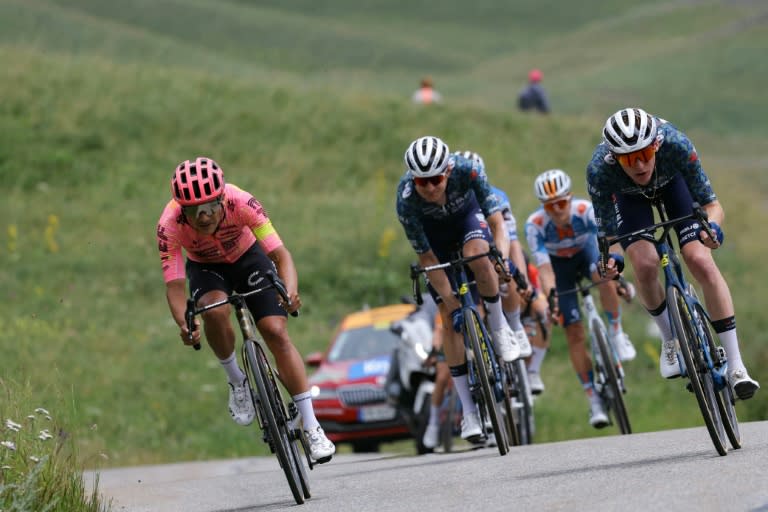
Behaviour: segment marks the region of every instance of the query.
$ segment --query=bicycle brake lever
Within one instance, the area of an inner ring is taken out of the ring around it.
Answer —
[[[191,298],[187,298],[187,307],[185,312],[185,316],[188,332],[188,338],[190,341],[194,338],[192,333],[196,330],[195,328],[194,317],[195,301]],[[197,343],[192,346],[196,351],[200,351],[201,347],[200,343]]]
[[[291,301],[283,284],[279,277],[275,273],[270,270],[265,273],[267,278],[278,292],[282,298],[285,304],[286,309],[291,307]],[[300,311],[296,310],[289,314],[293,317],[298,317]]]

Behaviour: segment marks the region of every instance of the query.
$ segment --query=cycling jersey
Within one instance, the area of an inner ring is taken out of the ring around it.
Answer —
[[[502,190],[496,187],[492,187],[492,191],[498,198],[501,204],[501,210],[508,233],[508,235],[510,242],[518,240],[516,220],[511,210],[511,203],[506,193]]]
[[[234,263],[258,240],[266,255],[283,244],[261,204],[250,194],[231,184],[225,184],[223,205],[224,211],[222,220],[214,233],[210,235],[200,234],[188,223],[180,205],[173,199],[165,206],[157,225],[157,239],[165,282],[186,277],[182,248],[190,260],[201,263]]]
[[[453,223],[459,219],[463,219],[472,209],[479,208],[486,218],[502,208],[498,198],[492,191],[483,167],[472,160],[458,155],[451,155],[449,165],[453,166],[446,185],[446,203],[442,205],[428,202],[417,193],[410,172],[405,173],[398,184],[396,208],[399,220],[411,245],[419,255],[431,249],[426,232],[427,229],[435,230]]]
[[[572,197],[571,204],[571,218],[570,223],[567,227],[561,228],[557,227],[545,210],[541,207],[531,214],[526,221],[525,229],[528,246],[531,251],[533,260],[537,266],[550,262],[550,255],[565,258],[571,257],[583,250],[590,243],[594,243],[597,235],[597,229],[592,204],[586,200]]]
[[[709,180],[702,168],[695,148],[685,134],[666,121],[656,118],[659,125],[657,139],[660,145],[657,151],[654,175],[649,186],[638,186],[623,170],[603,141],[597,146],[587,167],[587,176],[588,188],[594,207],[597,226],[609,236],[617,235],[622,219],[615,205],[615,194],[634,195],[653,197],[656,190],[667,185],[677,174],[682,176],[694,201],[704,205],[717,200]]]

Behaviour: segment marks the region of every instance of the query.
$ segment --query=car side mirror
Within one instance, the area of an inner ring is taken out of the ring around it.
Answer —
[[[322,362],[323,358],[322,352],[314,352],[307,355],[304,360],[306,365],[312,367],[319,367]]]

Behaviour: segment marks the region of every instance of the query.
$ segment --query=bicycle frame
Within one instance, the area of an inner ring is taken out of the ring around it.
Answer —
[[[559,295],[578,293],[582,296],[582,304],[593,364],[595,390],[601,397],[616,421],[622,434],[631,434],[631,426],[622,395],[626,393],[625,374],[616,348],[608,335],[606,324],[598,311],[593,297],[590,290],[594,287],[608,281],[593,282],[590,280],[589,284],[577,287],[560,293]]]
[[[720,455],[727,455],[726,434],[734,448],[739,448],[741,443],[737,420],[734,409],[734,400],[727,379],[727,361],[722,347],[717,347],[711,334],[711,320],[704,306],[699,300],[692,285],[688,283],[677,251],[673,250],[670,232],[676,224],[691,219],[697,219],[711,238],[716,239],[707,221],[707,214],[697,203],[693,203],[693,212],[689,215],[669,220],[663,202],[657,199],[651,203],[659,215],[660,223],[612,239],[612,243],[638,236],[654,244],[658,255],[664,276],[668,314],[672,328],[679,342],[677,357],[682,376],[689,378],[688,389],[695,394],[706,426],[715,447]],[[607,260],[607,240],[601,236],[601,261]],[[657,230],[662,230],[661,236],[656,236]]]
[[[277,457],[288,482],[296,504],[301,504],[311,496],[308,479],[297,444],[302,447],[308,467],[313,470],[313,463],[310,456],[307,442],[302,432],[293,424],[298,418],[298,410],[292,401],[286,406],[276,379],[277,373],[267,359],[263,343],[259,337],[254,319],[246,303],[246,298],[272,288],[276,289],[286,303],[291,303],[283,284],[272,271],[265,272],[266,282],[264,286],[242,293],[234,292],[224,299],[197,309],[193,299],[188,299],[185,316],[190,337],[194,329],[194,316],[229,303],[234,307],[239,326],[243,337],[242,358],[251,390],[251,395],[263,440]],[[298,312],[293,312],[292,316],[297,316]]]
[[[502,370],[489,334],[471,294],[471,284],[467,275],[466,264],[479,258],[494,257],[500,261],[500,254],[493,248],[487,253],[465,258],[459,252],[448,262],[421,268],[416,264],[411,265],[411,275],[414,297],[417,303],[422,303],[419,281],[419,274],[439,270],[446,270],[449,279],[455,284],[465,323],[463,333],[467,363],[469,371],[468,378],[470,388],[480,411],[481,423],[484,426],[487,412],[497,438],[497,446],[501,455],[505,455],[508,450],[507,436],[512,435],[510,429],[501,429],[496,407],[497,402],[503,398],[502,383]],[[485,396],[483,380],[491,381],[493,396]],[[473,331],[481,335],[478,340],[473,340]],[[485,369],[490,369],[490,375],[484,375]],[[477,330],[469,328],[471,321]],[[507,414],[512,422],[511,409]],[[478,346],[473,346],[476,341]]]

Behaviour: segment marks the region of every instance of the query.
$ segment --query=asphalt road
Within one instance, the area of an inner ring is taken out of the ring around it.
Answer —
[[[310,473],[312,496],[304,505],[296,506],[275,458],[265,457],[101,470],[99,474],[99,491],[112,502],[114,512],[233,512],[287,510],[291,509],[315,512],[389,512],[418,511],[465,512],[581,510],[596,511],[729,511],[768,512],[768,421],[741,424],[744,447],[721,457],[716,454],[704,427],[515,447],[503,458],[493,449],[415,456],[381,454],[336,456],[329,464],[317,466]],[[87,472],[86,479],[91,489],[95,473]]]

